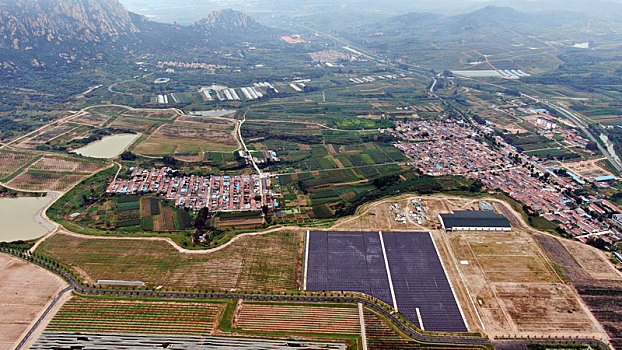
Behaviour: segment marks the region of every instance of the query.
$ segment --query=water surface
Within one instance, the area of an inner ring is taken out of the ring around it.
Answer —
[[[38,238],[53,230],[55,226],[40,216],[43,210],[53,199],[52,195],[45,197],[31,197],[9,198],[0,198],[0,242],[10,242],[20,240],[30,240]]]
[[[115,134],[117,135],[106,136],[99,140],[91,143],[81,148],[75,150],[72,152],[87,157],[105,159],[115,158],[119,155],[138,138],[141,134]]]

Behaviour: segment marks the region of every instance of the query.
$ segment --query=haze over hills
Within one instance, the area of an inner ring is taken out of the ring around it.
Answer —
[[[529,14],[509,7],[502,7],[490,5],[469,13],[451,16],[445,16],[437,14],[413,12],[387,19],[380,20],[372,24],[362,25],[348,30],[348,35],[352,40],[365,42],[369,44],[379,43],[386,45],[392,42],[399,42],[407,36],[410,42],[417,42],[424,45],[432,43],[441,44],[445,47],[459,45],[460,43],[473,45],[491,43],[521,44],[515,41],[521,36],[529,37],[536,36],[542,36],[537,40],[560,40],[568,43],[595,40],[607,40],[600,33],[614,29],[609,35],[615,36],[615,28],[619,31],[622,27],[615,19],[600,19],[571,11],[549,11]]]
[[[313,0],[301,2],[294,0],[249,0],[225,1],[213,0],[197,2],[190,0],[179,0],[174,2],[158,0],[121,0],[131,11],[152,17],[159,21],[189,24],[200,18],[198,14],[225,8],[232,8],[243,11],[266,21],[271,21],[273,17],[278,17],[285,14],[294,18],[309,16],[313,18],[320,16],[328,16],[346,25],[353,22],[359,22],[394,16],[410,12],[429,12],[446,15],[453,15],[471,12],[489,5],[508,7],[527,12],[556,11],[572,11],[611,18],[619,17],[622,12],[622,1],[614,0],[572,0],[568,1],[560,0],[466,0],[462,1],[450,0],[419,0],[415,1],[407,0],[354,0],[340,1],[337,6],[334,1],[320,0]],[[340,17],[333,17],[336,13]]]

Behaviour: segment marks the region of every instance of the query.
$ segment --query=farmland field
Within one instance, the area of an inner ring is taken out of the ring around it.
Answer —
[[[195,335],[208,335],[212,333],[218,313],[223,308],[222,304],[187,302],[170,302],[115,300],[109,300],[90,298],[74,297],[65,304],[52,320],[46,330],[51,331],[76,332],[130,333],[139,334],[172,334]]]
[[[188,254],[180,253],[166,242],[138,240],[113,240],[94,238],[79,238],[64,234],[58,234],[51,237],[40,246],[39,252],[52,256],[84,273],[84,277],[88,282],[103,279],[140,280],[152,287],[161,285],[167,288],[193,288],[227,290],[231,289],[272,291],[295,290],[299,286],[302,255],[303,236],[301,232],[284,231],[253,237],[243,237],[221,250],[207,254]]]
[[[216,119],[194,116],[182,115],[175,121],[175,125],[188,125],[202,127],[208,129],[226,129],[228,130],[233,128],[234,124],[232,121],[228,121],[220,119]]]
[[[38,170],[29,170],[12,179],[8,184],[13,187],[25,190],[36,191],[63,191],[68,189],[72,186],[86,177],[86,175],[80,174],[73,174],[69,172],[42,171]]]
[[[149,155],[171,155],[177,152],[196,152],[217,151],[228,152],[237,149],[237,144],[232,131],[224,130],[211,130],[207,129],[176,125],[164,125],[151,135],[144,141],[139,144],[135,149],[137,153]]]
[[[109,115],[97,113],[87,113],[73,120],[74,122],[79,124],[99,127],[101,126],[112,117]]]
[[[55,156],[45,156],[30,166],[30,169],[43,171],[66,172],[74,172],[91,174],[100,170],[103,166],[103,162],[93,161],[85,161],[79,159]]]
[[[65,156],[48,155],[42,156],[25,158],[25,155],[14,155],[8,152],[9,156],[5,160],[8,164],[9,170],[15,169],[17,159],[22,161],[19,163],[23,169],[17,169],[14,171],[8,184],[13,187],[25,190],[38,191],[63,191],[68,189],[76,183],[104,167],[104,163],[99,161],[88,162],[84,160]],[[0,157],[6,153],[0,153]],[[22,170],[18,174],[17,170]]]
[[[84,226],[97,229],[107,229],[114,228],[118,230],[129,232],[148,231],[162,232],[183,231],[191,228],[191,221],[190,214],[182,209],[172,207],[172,203],[152,197],[122,196],[114,199],[106,199],[94,204],[88,208],[81,208],[75,212],[81,215],[70,217],[73,222],[79,223]]]
[[[173,119],[179,115],[175,110],[169,109],[165,110],[149,109],[141,109],[139,110],[132,110],[122,111],[121,113],[126,116],[139,117],[151,119],[156,119],[169,120]]]
[[[359,334],[361,329],[359,319],[358,308],[354,307],[319,307],[290,305],[268,304],[244,303],[240,306],[241,309],[237,325],[240,329],[247,330],[298,333],[318,333],[341,334]]]
[[[0,151],[0,180],[4,179],[18,170],[22,167],[26,166],[29,162],[33,161],[37,156],[33,154],[22,152],[12,152]]]
[[[113,128],[125,129],[130,130],[136,132],[146,133],[151,132],[154,127],[160,124],[155,121],[124,117],[120,117],[115,119],[110,123],[110,127]]]
[[[78,125],[69,123],[65,123],[57,126],[52,126],[46,127],[43,131],[38,134],[19,143],[17,147],[28,148],[33,148],[40,144],[50,141],[62,135],[63,134],[75,129],[79,126]]]

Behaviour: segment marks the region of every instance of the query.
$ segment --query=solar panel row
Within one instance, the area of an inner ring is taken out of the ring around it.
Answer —
[[[466,327],[435,247],[429,233],[415,232],[382,232],[382,234],[398,310],[411,321],[420,327],[417,309],[419,309],[424,329],[432,331],[467,332]],[[369,294],[393,306],[388,274],[385,264],[379,232],[354,232],[332,231],[328,232],[314,231],[309,233],[306,285],[308,291],[351,291]]]
[[[456,302],[450,285],[429,233],[415,232],[383,232],[383,236],[399,311],[410,320],[419,319],[415,309],[419,308],[424,329],[432,331],[463,332],[467,331],[459,308]]]
[[[389,284],[380,243],[379,235],[360,232],[310,232],[308,269],[307,274],[307,291],[348,291],[365,293],[374,296],[392,306]]]

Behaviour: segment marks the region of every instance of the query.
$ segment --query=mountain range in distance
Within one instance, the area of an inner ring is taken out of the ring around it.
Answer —
[[[274,35],[273,30],[260,24],[252,18],[240,12],[232,10],[219,10],[210,13],[202,19],[190,25],[178,25],[155,22],[143,16],[130,12],[117,0],[17,0],[10,2],[0,2],[0,52],[4,58],[1,63],[5,69],[27,65],[39,68],[51,64],[63,65],[86,59],[104,59],[108,55],[113,55],[121,52],[134,53],[146,53],[158,50],[171,50],[204,45],[218,45],[234,39],[247,38],[251,32],[258,38]]]
[[[137,54],[165,54],[190,49],[217,50],[241,42],[259,43],[278,40],[278,35],[285,32],[262,24],[244,13],[229,8],[211,12],[190,24],[175,24],[159,22],[127,10],[119,0],[14,0],[0,2],[0,70],[41,69],[47,66],[80,66]],[[374,5],[368,0],[345,0],[340,11],[336,9],[332,14],[293,18],[291,22],[299,21],[309,23],[316,28],[341,34],[345,37],[354,38],[372,36],[377,32],[411,37],[414,41],[445,40],[447,45],[457,42],[463,42],[491,35],[489,29],[494,28],[496,35],[512,36],[515,31],[527,35],[533,35],[543,28],[552,28],[558,31],[575,28],[585,28],[577,40],[589,41],[596,29],[604,32],[610,28],[616,28],[615,19],[604,17],[600,21],[575,11],[550,11],[561,6],[560,0],[525,1],[519,0],[511,2],[512,7],[485,6],[480,5],[495,3],[511,5],[509,0],[473,1],[466,3],[480,6],[476,11],[457,15],[414,12],[388,18],[369,16],[358,17],[362,24],[343,16],[343,12],[356,4],[370,4],[370,9],[380,6],[390,0],[382,0]],[[330,6],[325,0],[313,0],[300,6],[307,8]],[[566,3],[569,9],[580,9],[586,6],[585,0],[571,0]],[[517,7],[548,10],[531,14],[513,9]],[[622,5],[595,0],[607,5],[612,15]],[[257,0],[245,3],[247,7],[259,6],[264,0]],[[291,5],[295,0],[280,0],[277,4]],[[405,2],[397,1],[392,6],[396,8]],[[439,0],[439,4],[450,4],[448,0]],[[370,37],[375,41],[388,39]],[[606,7],[595,6],[600,12]]]
[[[592,16],[600,16],[608,18],[619,18],[622,14],[622,0],[460,0],[341,0],[338,5],[332,0],[310,0],[302,2],[297,0],[210,0],[197,2],[192,0],[178,0],[174,2],[161,0],[120,0],[133,12],[148,16],[162,22],[190,24],[198,19],[197,14],[203,13],[224,8],[232,8],[242,11],[262,20],[269,22],[274,17],[285,15],[295,18],[326,16],[337,13],[341,16],[340,21],[349,22],[369,19],[374,17],[379,18],[388,18],[410,12],[427,12],[449,16],[472,12],[487,6],[509,7],[519,11],[529,13],[555,11],[570,11]]]

